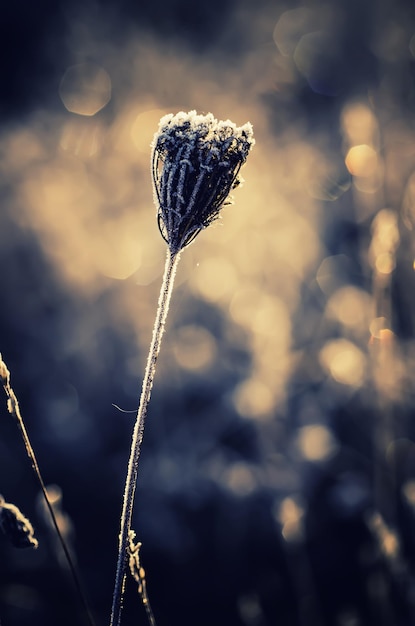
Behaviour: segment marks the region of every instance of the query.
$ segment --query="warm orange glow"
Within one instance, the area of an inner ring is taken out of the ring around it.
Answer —
[[[407,502],[415,509],[415,480],[409,480],[404,484],[402,488],[403,494],[404,495]]]
[[[337,447],[333,436],[329,430],[323,425],[316,424],[316,425],[305,426],[300,429],[298,434],[297,443],[298,448],[304,458],[310,461],[321,461],[326,459],[329,457],[336,451]]]
[[[237,409],[244,417],[256,418],[260,419],[270,417],[274,404],[274,395],[271,387],[267,386],[261,379],[252,379],[247,380],[239,385],[236,390],[234,396],[234,402]]]
[[[327,314],[337,319],[345,326],[360,332],[367,333],[367,331],[373,307],[372,297],[367,292],[352,286],[347,286],[336,290],[330,298],[327,304]]]
[[[320,361],[324,368],[329,372],[333,379],[342,384],[354,387],[360,387],[365,380],[366,358],[362,351],[357,346],[345,339],[336,339],[326,343],[320,353]]]
[[[364,178],[372,176],[375,173],[378,166],[378,159],[376,151],[373,148],[366,144],[353,146],[348,152],[345,159],[346,166],[350,173],[355,176]]]
[[[379,273],[384,274],[390,274],[395,268],[395,259],[393,255],[387,252],[379,254],[376,258],[375,265],[376,269]]]
[[[209,301],[219,301],[224,298],[230,298],[237,284],[237,276],[231,260],[224,257],[215,256],[205,260],[195,269],[191,283],[193,289],[199,294]]]
[[[381,334],[387,327],[387,321],[385,317],[379,317],[374,319],[373,319],[370,324],[370,330],[371,336],[377,339],[381,339]]]
[[[400,237],[396,213],[387,209],[382,209],[376,216],[372,224],[372,231],[373,235],[369,251],[369,255],[371,263],[380,274],[390,274],[395,268],[396,263],[395,256],[395,251],[399,243]]]
[[[144,153],[148,156],[150,145],[153,139],[155,131],[158,127],[158,123],[161,117],[165,116],[168,111],[161,109],[154,109],[146,111],[139,114],[132,125],[131,134],[134,144],[139,151]]]
[[[143,545],[150,599],[161,622],[261,625],[285,624],[351,626],[383,617],[385,623],[402,622],[414,608],[412,539],[415,511],[415,450],[413,420],[415,361],[415,121],[414,113],[415,11],[402,2],[245,2],[88,3],[44,3],[50,14],[43,27],[22,43],[18,59],[7,39],[0,120],[2,305],[4,345],[0,344],[14,381],[48,477],[62,479],[63,496],[58,486],[47,489],[63,532],[74,539],[93,612],[102,624],[111,602],[105,571],[112,575],[122,487],[155,318],[167,247],[159,233],[152,180],[151,145],[162,115],[193,110],[241,125],[251,121],[256,141],[229,203],[180,255],[161,351],[147,361],[158,368],[146,420],[137,481],[137,503],[131,523]],[[74,626],[88,616],[62,580],[47,582],[57,569],[39,511],[33,509],[33,486],[26,482],[25,451],[7,446],[15,427],[4,420],[0,456],[4,493],[26,510],[45,541],[34,556],[0,545],[12,578],[3,573],[0,594],[5,623],[56,624],[59,601]],[[163,184],[175,221],[190,198],[196,178],[207,196],[215,197],[215,176],[229,164],[203,162],[201,179],[193,149],[176,143],[171,168],[164,166]],[[21,36],[41,3],[14,6],[5,19],[20,25]],[[132,596],[124,601],[126,624],[146,612]],[[15,583],[21,574],[28,590],[27,608]],[[76,519],[75,536],[65,510],[66,500]]]
[[[217,351],[215,337],[202,326],[190,325],[180,327],[176,332],[173,341],[173,352],[178,365],[185,369],[192,370],[203,370],[211,366],[216,356]]]
[[[373,530],[377,538],[380,547],[383,553],[390,558],[398,556],[398,553],[400,549],[399,540],[395,532],[388,527],[380,514],[381,513],[374,513],[369,520],[369,524]]]
[[[399,242],[399,232],[396,213],[390,210],[384,209],[379,212],[373,222],[372,227],[376,240],[373,245],[377,246],[376,250],[383,251],[394,250]]]
[[[341,120],[343,131],[349,145],[355,146],[364,145],[374,145],[377,141],[378,126],[376,118],[372,110],[365,103],[357,102],[346,106],[343,111]]]
[[[304,510],[302,506],[292,498],[286,497],[281,503],[278,509],[276,508],[275,514],[278,522],[282,525],[282,535],[286,541],[294,541],[301,538],[302,532],[302,519],[304,515]]]
[[[160,46],[136,41],[119,52],[120,75],[109,76],[114,61],[102,55],[102,65],[86,62],[70,65],[63,77],[58,91],[65,108],[58,114],[47,116],[48,132],[42,128],[41,115],[21,128],[12,129],[3,139],[4,153],[2,167],[17,178],[15,222],[34,233],[47,260],[72,294],[97,298],[114,281],[130,281],[131,289],[122,289],[110,315],[115,323],[133,326],[139,343],[145,343],[151,330],[166,247],[158,234],[150,172],[150,145],[161,116],[182,106],[212,112],[219,118],[231,117],[237,123],[253,122],[257,144],[243,173],[246,183],[234,192],[235,206],[226,207],[217,223],[201,234],[196,243],[184,252],[176,280],[196,297],[222,310],[243,332],[251,352],[252,372],[236,386],[232,397],[236,408],[245,417],[268,420],[283,403],[293,362],[291,349],[292,315],[298,306],[302,282],[322,252],[318,223],[321,209],[319,196],[311,192],[330,177],[331,166],[320,149],[304,137],[302,129],[289,127],[279,142],[275,142],[261,104],[247,96],[247,81],[256,86],[257,67],[250,57],[239,75],[206,62],[203,69],[187,54],[166,55]],[[179,331],[171,351],[178,366],[193,373],[213,367],[220,350],[207,328],[205,334],[196,323]],[[298,28],[294,23],[289,45],[292,53],[307,29],[307,12],[284,17],[300,21]],[[99,113],[111,99],[112,80],[118,91],[108,116]],[[130,370],[139,376],[139,364],[133,361]]]
[[[255,490],[257,483],[255,476],[251,468],[246,463],[239,462],[230,465],[226,470],[222,478],[222,482],[235,494],[239,496],[247,496]]]

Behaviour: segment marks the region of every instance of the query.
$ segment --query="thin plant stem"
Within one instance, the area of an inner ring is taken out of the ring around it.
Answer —
[[[155,322],[142,387],[141,395],[131,442],[131,447],[124,493],[119,540],[119,548],[111,615],[110,626],[119,626],[120,624],[126,574],[126,570],[129,551],[129,542],[139,459],[143,437],[145,420],[156,370],[156,365],[169,307],[177,266],[180,256],[180,252],[172,252],[168,249]]]
[[[0,377],[2,381],[4,389],[8,399],[8,412],[15,418],[25,446],[27,454],[31,462],[32,468],[40,487],[45,503],[50,515],[52,523],[65,557],[76,589],[81,603],[84,608],[89,626],[96,626],[80,581],[72,558],[67,545],[61,532],[41,474],[37,459],[24,423],[20,410],[17,398],[10,384],[10,374],[0,354]]]
[[[129,554],[129,561],[130,571],[134,579],[138,585],[138,591],[145,609],[147,618],[150,626],[156,626],[155,618],[152,610],[147,592],[147,588],[145,571],[141,565],[139,551],[140,553],[141,544],[140,542],[134,543],[135,536],[135,532],[130,529]]]
[[[150,626],[156,626],[156,623],[152,609],[148,598],[147,591],[144,591],[146,592],[141,594],[148,621],[149,621]]]

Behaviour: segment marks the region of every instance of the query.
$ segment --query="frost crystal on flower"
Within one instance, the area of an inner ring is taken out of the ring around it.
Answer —
[[[239,173],[254,143],[252,126],[249,122],[240,128],[230,121],[217,121],[212,114],[199,115],[194,111],[167,115],[162,118],[152,144],[152,162],[154,194],[157,207],[159,228],[172,253],[177,253],[192,241],[202,229],[206,228],[218,215],[221,208],[224,204],[230,203],[229,194],[240,182]]]

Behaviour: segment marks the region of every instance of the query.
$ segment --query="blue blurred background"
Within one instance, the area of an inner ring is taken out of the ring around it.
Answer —
[[[150,143],[162,114],[196,109],[239,124],[252,121],[257,143],[243,172],[245,184],[235,191],[235,205],[224,209],[221,221],[202,233],[182,255],[145,432],[133,525],[140,540],[150,599],[159,626],[408,626],[415,622],[415,432],[413,427],[415,149],[415,8],[411,2],[362,0],[304,1],[251,0],[136,2],[25,1],[4,4],[0,24],[0,345],[46,482],[51,488],[98,626],[108,623],[115,570],[120,508],[130,441],[164,265],[165,246],[158,232],[150,179]],[[84,618],[47,521],[17,427],[7,413],[5,398],[0,408],[0,493],[30,516],[40,543],[38,551],[18,551],[0,535],[0,619],[3,626],[83,625]],[[128,581],[123,625],[146,623],[134,581]]]

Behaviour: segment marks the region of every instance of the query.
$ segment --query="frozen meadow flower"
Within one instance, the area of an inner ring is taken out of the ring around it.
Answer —
[[[110,626],[120,626],[126,575],[126,567],[129,561],[132,575],[138,583],[141,597],[151,626],[155,624],[147,597],[144,573],[139,561],[139,543],[134,542],[134,533],[131,528],[139,461],[146,417],[155,375],[157,360],[165,327],[177,267],[181,250],[217,217],[222,206],[227,202],[230,191],[240,182],[239,173],[254,143],[252,126],[248,123],[239,128],[229,121],[217,121],[212,114],[199,115],[193,111],[167,115],[162,118],[152,144],[152,162],[154,197],[157,208],[159,229],[168,246],[165,266],[151,342],[141,390],[140,400],[133,431],[120,522],[119,545],[111,615]]]
[[[222,206],[230,202],[229,194],[240,182],[239,173],[254,143],[252,126],[249,122],[239,128],[231,121],[217,121],[211,113],[199,115],[194,111],[166,115],[160,120],[159,127],[152,144],[152,162],[154,193],[158,214],[159,229],[172,254],[179,252],[194,239],[201,230],[205,228],[217,217]]]

